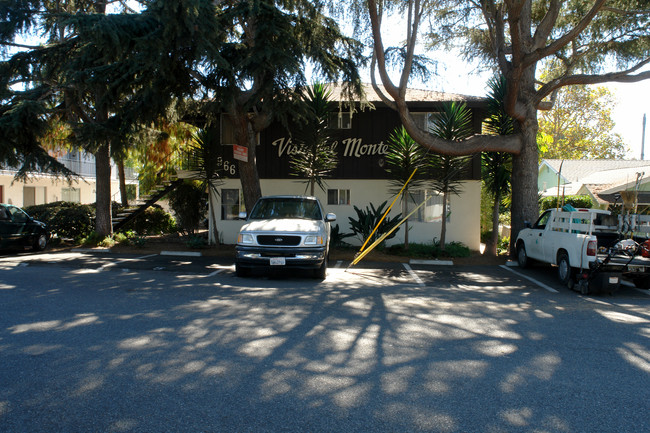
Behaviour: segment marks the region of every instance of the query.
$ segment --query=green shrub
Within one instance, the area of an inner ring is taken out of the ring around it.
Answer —
[[[93,205],[87,205],[83,204],[60,201],[46,204],[26,207],[25,210],[30,216],[46,224],[51,234],[56,237],[63,238],[71,238],[77,240],[88,236],[94,228],[95,209]]]
[[[450,242],[445,245],[445,254],[450,257],[469,257],[471,254],[470,248],[460,242]]]
[[[589,208],[593,207],[593,203],[590,197],[586,195],[582,195],[580,196],[568,196],[564,197],[564,203],[569,204],[576,208]],[[556,208],[558,203],[557,197],[544,197],[539,200],[540,208],[540,212],[548,209]]]
[[[122,233],[115,233],[113,236],[113,240],[114,240],[116,244],[128,244],[129,242],[129,240],[126,234]]]
[[[172,215],[159,206],[155,205],[147,209],[133,220],[124,226],[123,230],[134,232],[141,235],[167,234],[176,232],[176,223]]]
[[[78,204],[72,207],[63,207],[58,210],[47,223],[49,231],[61,238],[69,238],[77,240],[87,236],[94,230],[94,220],[95,212],[93,207],[89,205],[84,205]]]
[[[383,216],[385,207],[387,203],[385,200],[377,209],[371,202],[370,206],[363,210],[353,206],[354,209],[357,214],[357,219],[349,217],[350,228],[353,232],[362,242],[366,241]],[[369,245],[396,226],[399,222],[401,218],[401,213],[392,218],[388,217],[385,218],[374,233],[371,240],[368,244]],[[396,230],[384,240],[392,239],[396,234],[398,230]]]
[[[418,243],[410,243],[408,250],[405,250],[403,244],[396,244],[391,246],[386,249],[386,252],[396,255],[403,256],[423,258],[456,257],[468,257],[472,254],[469,248],[460,242],[451,242],[446,244],[446,248],[444,252],[441,250],[439,242],[426,244]]]
[[[500,238],[497,247],[497,255],[507,255],[509,254],[510,246],[510,237],[508,236],[509,237],[504,237]]]
[[[131,244],[138,248],[143,248],[146,244],[147,240],[145,237],[141,236],[137,236],[130,238],[130,240]]]
[[[198,229],[200,223],[204,218],[207,211],[207,196],[204,186],[199,181],[185,181],[169,194],[169,199],[170,205],[174,212],[176,219],[178,228],[185,233],[192,234]]]
[[[206,241],[203,237],[199,236],[191,236],[186,243],[186,245],[190,248],[196,249],[205,248],[207,245]]]
[[[342,239],[353,236],[355,235],[352,233],[345,233],[341,232],[338,224],[331,227],[330,240],[332,247],[346,247],[350,245]]]
[[[82,239],[81,238],[81,243],[85,246],[93,247],[98,245],[104,240],[104,236],[99,235],[96,231],[91,231],[87,236]]]

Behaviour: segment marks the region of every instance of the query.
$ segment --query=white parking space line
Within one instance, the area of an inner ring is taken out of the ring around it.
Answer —
[[[102,271],[108,268],[115,266],[119,264],[124,263],[140,260],[151,257],[157,256],[157,254],[151,254],[147,255],[134,258],[127,258],[115,261],[104,265],[99,268],[98,267],[98,271]]]
[[[504,265],[500,265],[500,267],[509,271],[525,279],[530,281],[539,286],[550,292],[555,293],[559,293],[558,291],[543,283],[533,278],[527,276],[521,273],[514,270],[510,267]]]
[[[211,273],[207,275],[207,277],[211,277],[216,275],[225,271],[227,269],[219,269],[215,271],[214,271]]]
[[[425,286],[425,284],[410,266],[410,265],[406,263],[402,263],[404,268],[408,271],[412,278],[417,284],[421,286]]]

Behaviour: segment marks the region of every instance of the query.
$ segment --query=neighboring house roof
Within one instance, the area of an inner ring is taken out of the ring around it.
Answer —
[[[647,166],[650,175],[650,161],[634,160],[571,160],[549,159],[543,159],[539,167],[544,165],[548,166],[551,170],[557,173],[561,170],[560,176],[568,183],[576,182],[594,173],[609,170],[642,167]]]
[[[452,93],[447,93],[429,90],[417,89],[409,89],[406,90],[405,99],[407,103],[437,103],[455,101],[459,101],[464,102],[481,104],[485,103],[486,98]],[[333,83],[326,86],[332,93],[331,99],[337,101],[346,101],[348,98],[343,91],[343,86],[339,83]],[[372,103],[382,103],[381,99],[371,84],[363,83],[363,89],[365,96],[365,101]],[[379,90],[390,99],[384,86],[379,85]]]
[[[560,186],[560,193],[566,195],[580,195],[587,194],[602,204],[611,203],[618,199],[619,191],[634,190],[638,180],[640,185],[650,184],[650,161],[598,160],[563,160],[561,176],[567,183]],[[543,160],[540,166],[540,170],[545,166],[556,172],[559,172],[561,160]],[[547,188],[543,195],[554,196],[557,192],[557,186]]]

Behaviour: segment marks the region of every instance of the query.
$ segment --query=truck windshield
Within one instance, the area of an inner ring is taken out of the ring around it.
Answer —
[[[262,198],[257,202],[250,215],[249,219],[271,219],[292,218],[322,220],[322,214],[317,202],[314,200],[299,198]]]
[[[550,217],[551,213],[550,211],[546,211],[546,212],[542,214],[534,225],[533,228],[538,229],[544,229]]]

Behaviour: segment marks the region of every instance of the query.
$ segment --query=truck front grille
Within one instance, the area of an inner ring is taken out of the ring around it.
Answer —
[[[300,244],[301,237],[293,235],[257,235],[257,241],[259,245],[274,246],[296,246]]]

